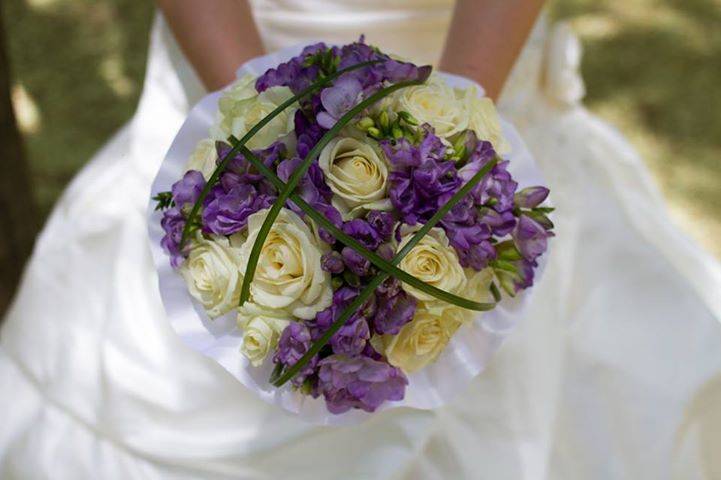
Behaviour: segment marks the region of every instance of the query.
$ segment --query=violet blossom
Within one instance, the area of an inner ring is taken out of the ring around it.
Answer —
[[[404,398],[405,388],[409,382],[401,370],[382,361],[375,360],[366,356],[349,357],[335,354],[323,359],[319,362],[318,381],[319,392],[323,395],[328,409],[331,413],[338,414],[345,412],[354,407],[369,412],[374,412],[384,401],[399,401]]]

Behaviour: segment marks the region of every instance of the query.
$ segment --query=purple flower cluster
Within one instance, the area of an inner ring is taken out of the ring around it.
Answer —
[[[485,164],[493,159],[496,154],[489,142],[477,141],[474,134],[469,135],[470,153],[464,165],[460,169],[456,162],[446,158],[447,148],[426,124],[423,139],[416,145],[405,139],[397,141],[384,141],[381,146],[394,168],[390,176],[390,199],[404,222],[411,225],[425,222],[455,194],[462,185],[473,177]],[[455,205],[440,223],[456,251],[463,266],[480,270],[486,267],[496,256],[491,237],[507,235],[513,228],[516,221],[512,212],[514,195],[517,185],[506,169],[508,162],[501,162],[475,187],[471,194]]]
[[[274,356],[274,362],[284,365],[288,367],[295,365],[305,354],[309,350],[312,338],[309,329],[303,324],[299,322],[291,322],[283,331],[279,340],[277,350]],[[292,383],[297,386],[301,385],[309,375],[313,374],[318,362],[318,357],[314,356],[300,371],[292,380]]]
[[[336,414],[344,413],[352,408],[356,408],[369,412],[373,412],[382,404],[387,401],[398,401],[403,399],[408,380],[401,370],[382,361],[375,360],[366,356],[359,356],[349,357],[342,355],[335,354],[325,358],[319,362],[318,383],[320,392],[324,396],[329,412]]]
[[[229,161],[228,168],[220,175],[220,180],[210,191],[203,203],[202,221],[204,232],[228,236],[240,231],[246,226],[248,217],[259,210],[270,207],[274,203],[277,192],[263,176],[251,171],[251,164],[240,154]],[[265,150],[253,152],[267,166],[271,166],[278,162],[285,152],[285,147],[282,143],[278,142]],[[230,150],[230,146],[219,142],[217,148],[219,157],[223,158]]]
[[[185,173],[184,177],[174,184],[171,189],[172,199],[174,205],[170,208],[164,211],[161,222],[161,226],[165,233],[161,241],[161,245],[170,257],[172,266],[176,268],[180,266],[184,260],[185,252],[181,252],[180,246],[182,235],[186,222],[184,211],[189,210],[199,197],[201,192],[205,185],[205,180],[202,174],[197,171],[192,170]]]
[[[299,93],[321,77],[363,62],[377,62],[370,65],[345,73],[330,86],[322,90],[319,96],[314,96],[309,100],[302,102],[303,109],[317,115],[316,121],[322,128],[329,129],[344,114],[362,99],[372,94],[385,84],[427,77],[430,73],[430,67],[419,67],[411,63],[397,61],[365,43],[362,36],[359,41],[339,47],[319,43],[305,47],[300,54],[261,75],[256,82],[256,89],[260,92],[275,86],[288,86],[293,93]]]

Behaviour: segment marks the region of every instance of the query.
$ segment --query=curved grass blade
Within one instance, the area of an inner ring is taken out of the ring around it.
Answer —
[[[298,362],[288,368],[272,385],[280,387],[291,379],[329,342],[331,338],[365,302],[388,276],[385,271],[372,278],[370,282],[340,315],[323,335],[314,343]],[[453,207],[459,201],[468,194],[471,190],[498,162],[497,156],[485,165],[460,189],[450,198],[448,202],[435,213],[414,235],[409,241],[394,257],[391,261],[394,265],[398,264],[417,244]]]
[[[395,91],[410,86],[422,84],[428,76],[422,76],[415,80],[396,83],[378,91],[356,105],[340,118],[332,128],[325,133],[318,142],[305,157],[302,164],[296,169],[288,180],[285,189],[280,192],[275,202],[271,207],[259,231],[252,249],[245,269],[243,283],[241,288],[239,305],[243,305],[248,299],[250,295],[250,288],[256,269],[260,254],[266,238],[270,231],[274,222],[283,206],[297,186],[300,180],[309,167],[312,161],[320,152],[352,119],[366,108]]]
[[[354,250],[377,267],[404,282],[438,299],[466,309],[477,311],[489,311],[496,305],[493,303],[481,303],[461,297],[428,284],[414,276],[400,269],[375,253],[369,250],[352,237],[348,235],[337,227],[304,200],[295,192],[290,195],[289,199],[318,224],[327,230],[337,239]],[[241,146],[240,153],[280,191],[287,186],[272,170],[266,167],[247,147]],[[231,143],[238,142],[235,138],[231,136]]]
[[[201,206],[211,189],[227,166],[228,162],[238,154],[241,146],[245,145],[252,137],[284,110],[292,105],[299,100],[311,94],[334,80],[343,74],[360,68],[381,62],[380,60],[374,60],[351,65],[317,81],[296,95],[290,98],[281,104],[262,119],[255,125],[240,139],[238,144],[229,151],[218,164],[214,170],[193,206],[186,220],[186,223],[183,229],[179,246],[181,250],[185,244],[190,231],[193,219],[197,216]]]

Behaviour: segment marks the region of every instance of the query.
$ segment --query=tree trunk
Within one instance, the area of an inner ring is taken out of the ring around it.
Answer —
[[[10,72],[2,9],[0,3],[0,159],[2,166],[0,173],[0,226],[3,230],[0,234],[0,323],[2,322],[3,314],[13,295],[25,262],[31,251],[39,223],[38,214],[33,194],[30,186],[29,171],[24,154],[21,138],[16,124],[10,96]]]

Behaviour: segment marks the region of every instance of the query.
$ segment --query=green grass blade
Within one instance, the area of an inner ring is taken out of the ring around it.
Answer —
[[[288,368],[272,385],[279,387],[289,381],[329,342],[331,338],[350,318],[374,292],[389,275],[385,271],[372,278],[369,283],[342,313],[339,317],[321,337],[314,343],[298,362]],[[478,184],[481,180],[498,162],[497,156],[485,165],[457,192],[450,198],[448,202],[435,213],[414,235],[409,241],[394,257],[391,262],[396,266],[417,244],[455,205],[459,201],[469,193],[474,186]]]

